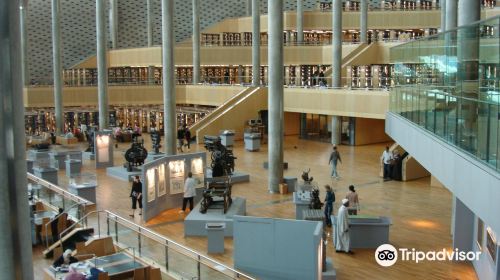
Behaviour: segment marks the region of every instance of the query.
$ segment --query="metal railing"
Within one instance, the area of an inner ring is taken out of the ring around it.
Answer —
[[[167,238],[147,228],[137,224],[110,211],[106,210],[99,210],[90,212],[73,225],[61,233],[60,237],[78,226],[86,228],[92,227],[97,233],[97,238],[108,237],[112,237],[115,244],[120,248],[132,251],[138,258],[147,263],[158,267],[165,273],[171,276],[179,278],[188,276],[194,279],[254,279],[254,278],[217,261],[177,242]]]

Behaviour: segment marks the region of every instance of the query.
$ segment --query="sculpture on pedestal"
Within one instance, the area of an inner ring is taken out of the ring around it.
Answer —
[[[204,136],[204,144],[206,149],[211,152],[211,161],[212,177],[214,178],[224,176],[230,176],[234,172],[235,162],[236,157],[234,157],[232,150],[228,149],[223,145],[222,145],[220,137],[216,136]]]
[[[139,137],[134,137],[133,140],[131,147],[125,153],[125,158],[127,162],[124,167],[126,167],[128,172],[132,172],[134,167],[138,166],[143,165],[145,160],[146,160],[148,153],[146,149],[145,149],[143,145],[144,141],[143,139]]]
[[[155,129],[154,128],[152,129],[150,134],[152,143],[152,148],[155,154],[159,154],[160,153],[159,150],[161,147],[161,136],[159,132]]]
[[[223,209],[224,215],[232,204],[231,190],[232,190],[231,178],[228,176],[225,177],[219,177],[215,178],[212,182],[208,183],[206,187],[203,191],[203,196],[202,200],[200,204],[200,213],[205,214],[208,209]]]

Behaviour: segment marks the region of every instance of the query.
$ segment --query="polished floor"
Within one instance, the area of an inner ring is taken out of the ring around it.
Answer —
[[[332,180],[329,176],[328,160],[331,149],[331,144],[300,140],[296,137],[287,137],[285,141],[285,160],[289,165],[289,169],[285,171],[285,175],[299,177],[303,170],[311,169],[310,175],[321,185],[332,184],[338,201],[345,196],[349,184],[355,185],[360,197],[361,214],[390,216],[392,220],[390,235],[391,243],[397,247],[415,248],[422,251],[451,249],[450,225],[451,221],[451,193],[442,187],[431,187],[429,178],[408,182],[383,181],[378,175],[380,166],[379,159],[385,144],[379,144],[355,147],[339,146],[342,162],[339,166],[340,180]],[[444,262],[423,262],[418,264],[407,262],[400,262],[389,268],[384,268],[375,263],[374,250],[355,250],[353,255],[335,253],[330,237],[327,249],[327,255],[332,258],[337,271],[338,279],[477,279],[471,264],[466,263]],[[280,218],[294,218],[294,207],[290,195],[269,194],[267,190],[267,171],[261,166],[267,159],[267,150],[265,146],[258,152],[248,152],[244,150],[242,142],[237,142],[235,148],[237,170],[252,174],[250,182],[233,185],[233,196],[247,198],[247,215]],[[130,213],[130,183],[107,177],[105,170],[98,170],[98,208],[107,209],[127,218]],[[185,216],[176,209],[166,212],[144,225],[179,243],[184,244],[205,255],[207,249],[206,238],[184,238],[183,220]],[[232,266],[232,238],[225,238],[225,254],[209,256],[225,264]],[[115,152],[115,165],[121,165],[124,161],[123,154],[130,144],[120,143]],[[93,162],[85,161],[84,172],[94,172]],[[193,145],[190,151],[204,151],[203,145]],[[61,172],[60,183],[64,188],[66,182]],[[150,147],[150,141],[146,135],[146,148]],[[140,216],[136,215],[135,222],[142,223]],[[340,204],[335,203],[335,213]]]

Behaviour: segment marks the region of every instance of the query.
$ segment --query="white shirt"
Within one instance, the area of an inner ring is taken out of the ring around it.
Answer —
[[[197,183],[195,179],[194,178],[190,178],[188,177],[185,182],[184,191],[184,197],[187,198],[196,196],[195,187]]]
[[[382,158],[384,164],[390,164],[390,162],[393,158],[393,156],[391,152],[389,151],[384,150],[384,151],[381,158]]]

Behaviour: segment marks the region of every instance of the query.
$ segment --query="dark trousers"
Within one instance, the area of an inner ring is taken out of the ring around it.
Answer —
[[[189,150],[190,148],[190,143],[191,139],[186,138],[186,145]]]
[[[141,209],[143,208],[142,205],[142,196],[141,199],[137,199],[136,197],[132,197],[132,209],[135,209],[133,210],[137,209],[137,203],[139,204],[139,208]]]
[[[333,212],[333,204],[326,203],[324,211],[326,224],[327,226],[331,226],[331,216]]]
[[[193,208],[193,197],[184,197],[183,199],[183,203],[182,210],[185,211],[188,200],[190,205],[190,210],[194,209]]]
[[[391,177],[391,166],[390,164],[386,164],[384,163],[383,175],[384,179],[390,179]]]

